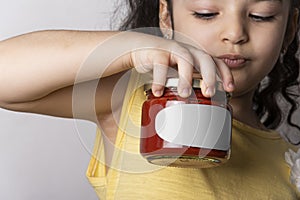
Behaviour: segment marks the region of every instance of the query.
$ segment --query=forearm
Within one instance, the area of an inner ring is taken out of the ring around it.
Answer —
[[[107,66],[104,66],[110,61],[94,63],[95,66],[87,66],[88,70],[85,71],[83,76],[77,76],[82,66],[89,55],[95,47],[118,32],[98,32],[76,31],[41,31],[23,35],[0,42],[0,89],[1,93],[0,101],[13,103],[36,100],[43,97],[54,91],[73,85],[78,77],[78,81],[92,80],[98,78]],[[109,52],[103,50],[102,54],[98,55],[99,60],[106,59]],[[113,74],[122,70],[121,64],[114,64],[118,65],[109,73]]]

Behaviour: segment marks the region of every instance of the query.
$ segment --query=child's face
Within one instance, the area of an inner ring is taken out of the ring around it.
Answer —
[[[236,84],[236,95],[245,93],[255,88],[258,83],[270,72],[277,60],[282,49],[288,18],[290,1],[286,0],[191,0],[173,0],[173,20],[175,32],[174,38],[180,40],[180,33],[185,35],[191,38],[209,54],[215,57],[221,58],[231,68]]]

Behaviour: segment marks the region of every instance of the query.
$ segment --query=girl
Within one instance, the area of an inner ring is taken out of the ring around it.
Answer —
[[[290,146],[274,130],[283,119],[276,97],[280,94],[291,105],[288,115],[288,125],[297,127],[290,119],[296,107],[296,96],[290,89],[298,84],[299,64],[295,54],[298,48],[297,31],[299,2],[295,0],[268,0],[264,1],[250,0],[186,0],[166,1],[130,0],[131,10],[122,30],[143,27],[160,27],[161,32],[153,31],[156,36],[138,32],[91,32],[69,31],[45,31],[30,33],[1,42],[0,47],[0,88],[1,92],[0,103],[1,107],[13,110],[65,117],[73,117],[91,120],[98,124],[99,129],[95,145],[95,150],[87,172],[87,176],[101,199],[270,199],[297,199],[297,189],[290,181],[290,167],[292,168],[291,181],[296,184],[297,166],[294,162],[298,156],[291,151],[285,155],[289,164],[285,164],[284,154]],[[168,66],[177,67],[179,77],[178,90],[181,97],[188,97],[191,93],[191,81],[195,71],[200,71],[204,82],[200,87],[206,97],[214,96],[217,74],[221,77],[225,91],[234,93],[230,102],[233,109],[233,122],[232,153],[230,161],[220,167],[208,169],[186,169],[166,167],[158,168],[148,163],[139,156],[138,150],[139,140],[136,135],[139,131],[134,124],[139,124],[141,105],[145,98],[141,89],[136,89],[134,85],[139,78],[139,73],[153,72],[152,92],[157,96],[162,96],[168,70]],[[119,89],[120,85],[126,85],[126,90]],[[114,96],[115,87],[119,96]]]

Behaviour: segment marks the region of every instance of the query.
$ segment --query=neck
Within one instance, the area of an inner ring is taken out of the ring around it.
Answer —
[[[254,91],[249,92],[249,93],[238,96],[232,96],[234,97],[230,100],[230,104],[232,107],[233,113],[233,117],[237,120],[241,122],[250,126],[258,129],[267,130],[267,129],[260,121],[258,117],[253,109],[253,102],[252,102]]]

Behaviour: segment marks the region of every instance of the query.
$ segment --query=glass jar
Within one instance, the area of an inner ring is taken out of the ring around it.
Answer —
[[[177,92],[178,78],[171,78],[167,80],[163,96],[159,97],[155,97],[152,93],[151,89],[151,85],[145,85],[145,93],[148,99],[143,103],[142,112],[141,128],[140,151],[141,155],[149,162],[157,165],[181,167],[206,168],[220,165],[224,163],[229,159],[230,154],[232,115],[232,111],[228,101],[231,95],[223,91],[222,83],[217,82],[216,89],[216,94],[210,98],[203,97],[200,87],[202,79],[193,79],[193,91],[190,97],[186,98],[180,97]]]

